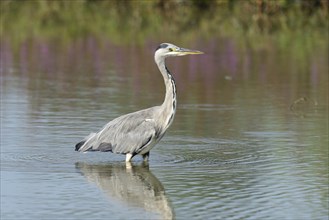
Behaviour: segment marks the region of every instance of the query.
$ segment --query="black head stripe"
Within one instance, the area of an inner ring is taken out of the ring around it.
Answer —
[[[161,43],[163,44],[160,44],[156,50],[157,50],[161,48],[167,48],[168,46],[169,45],[165,43]]]

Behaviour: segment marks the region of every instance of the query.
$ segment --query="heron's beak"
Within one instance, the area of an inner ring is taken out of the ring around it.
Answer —
[[[193,50],[184,48],[179,48],[179,49],[175,51],[180,56],[191,54],[203,54],[203,52],[197,50]]]

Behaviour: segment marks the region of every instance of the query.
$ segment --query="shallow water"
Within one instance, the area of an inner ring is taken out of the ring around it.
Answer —
[[[109,42],[100,42],[91,38],[58,48],[53,42],[32,42],[24,44],[16,52],[6,42],[2,42],[1,57],[1,219],[231,219],[328,219],[328,80],[327,51],[317,50],[313,55],[320,58],[308,60],[307,68],[300,68],[294,57],[278,54],[271,50],[266,52],[251,49],[247,52],[241,52],[229,39],[182,46],[203,50],[206,55],[168,59],[168,68],[175,74],[178,90],[178,108],[174,123],[161,142],[152,150],[149,164],[143,164],[141,158],[135,157],[131,167],[124,164],[124,156],[107,153],[76,153],[73,146],[84,136],[99,129],[109,120],[119,115],[161,103],[164,93],[161,77],[153,63],[152,53],[157,45],[151,42],[144,48],[113,45]]]

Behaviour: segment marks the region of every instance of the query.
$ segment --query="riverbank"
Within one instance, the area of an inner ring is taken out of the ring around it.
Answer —
[[[31,39],[58,39],[69,41],[90,35],[109,38],[116,44],[142,44],[146,38],[156,38],[160,36],[169,41],[180,39],[184,41],[194,40],[200,38],[204,39],[218,37],[232,37],[241,42],[251,44],[255,47],[259,46],[271,39],[280,47],[285,47],[292,41],[301,41],[297,44],[306,45],[311,44],[311,46],[327,44],[328,36],[328,1],[322,1],[261,1],[196,1],[159,0],[153,1],[69,1],[45,1],[41,0],[15,1],[3,0],[1,4],[1,38],[10,39],[14,44]]]

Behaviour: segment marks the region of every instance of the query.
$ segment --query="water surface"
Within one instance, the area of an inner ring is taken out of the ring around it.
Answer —
[[[149,164],[143,164],[141,158],[135,157],[132,166],[125,167],[124,156],[107,153],[76,153],[73,147],[82,137],[101,128],[106,122],[122,114],[160,104],[164,97],[163,81],[153,61],[153,52],[159,43],[150,41],[145,47],[133,46],[119,46],[90,37],[70,44],[58,46],[55,42],[31,41],[15,49],[6,41],[2,42],[1,57],[1,219],[232,219],[328,219],[328,55],[325,49],[316,50],[302,63],[295,57],[277,52],[274,47],[264,51],[255,49],[241,50],[231,39],[214,39],[183,46],[205,51],[206,55],[174,58],[168,60],[168,68],[175,74],[178,90],[178,109],[174,123],[161,142],[152,150]]]

